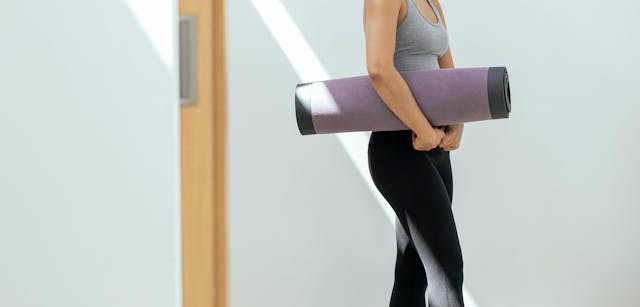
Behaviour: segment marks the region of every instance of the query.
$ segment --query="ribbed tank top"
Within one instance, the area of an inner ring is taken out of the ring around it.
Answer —
[[[442,24],[442,20],[439,12],[430,0],[406,0],[407,4],[407,12],[405,17],[396,28],[396,38],[394,58],[394,66],[399,71],[419,70],[428,69],[439,69],[438,57],[442,56],[448,48],[449,42],[448,33]],[[414,1],[427,1],[433,10],[437,18],[437,24],[434,24],[425,17],[419,9]]]

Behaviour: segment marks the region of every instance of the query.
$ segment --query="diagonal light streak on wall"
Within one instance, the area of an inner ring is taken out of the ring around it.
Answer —
[[[254,5],[293,67],[302,82],[330,79],[330,76],[286,10],[279,0],[253,0]],[[368,132],[353,132],[351,133],[337,133],[336,135],[369,188],[374,195],[390,222],[395,226],[395,213],[377,189],[369,175],[368,164],[366,157],[366,152],[368,141]]]
[[[302,82],[332,79],[328,73],[280,0],[252,0],[253,4],[294,69]],[[367,150],[369,132],[351,132],[349,133],[335,133],[339,140],[379,205],[384,212],[393,227],[395,227],[396,219],[395,213],[377,189],[370,176],[368,167]],[[463,286],[465,305],[469,307],[478,307],[472,298],[466,286]]]
[[[174,40],[173,30],[176,16],[173,11],[175,4],[174,0],[162,0],[162,5],[158,4],[158,0],[122,0],[129,8],[144,31],[169,70],[172,71],[175,67],[175,50],[173,47],[176,43]],[[164,5],[168,1],[173,5]],[[148,14],[149,11],[154,11],[154,14]]]

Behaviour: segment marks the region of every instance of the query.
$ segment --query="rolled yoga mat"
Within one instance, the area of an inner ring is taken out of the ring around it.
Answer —
[[[452,68],[404,71],[399,72],[407,83],[421,110],[432,126],[441,126],[460,123],[493,119],[508,118],[510,110],[510,92],[506,67],[472,67],[470,68]],[[362,131],[384,131],[409,129],[387,106],[374,89],[368,75],[357,76],[297,84],[295,92],[295,108],[298,127],[301,135]]]

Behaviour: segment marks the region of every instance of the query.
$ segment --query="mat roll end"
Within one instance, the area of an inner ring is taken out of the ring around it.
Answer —
[[[303,135],[316,134],[315,128],[313,124],[311,106],[311,86],[312,82],[307,83],[303,83],[296,85],[295,96],[295,107],[296,117],[298,128],[302,136]]]
[[[489,67],[487,82],[488,82],[487,87],[489,90],[488,94],[491,116],[493,119],[508,118],[511,110],[510,92],[508,76],[506,67]]]

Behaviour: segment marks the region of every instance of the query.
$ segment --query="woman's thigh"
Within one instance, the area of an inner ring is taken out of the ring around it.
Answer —
[[[451,203],[453,199],[453,180],[451,163],[450,156],[450,151],[442,151],[441,157],[438,162],[435,166],[447,190],[450,202]]]
[[[442,275],[434,272],[455,272],[461,269],[462,264],[461,253],[457,231],[451,208],[451,176],[447,169],[449,161],[446,153],[414,151],[379,145],[369,145],[369,164],[372,178],[378,189],[394,210],[403,227],[423,260],[436,275]],[[444,173],[442,177],[440,172]]]

